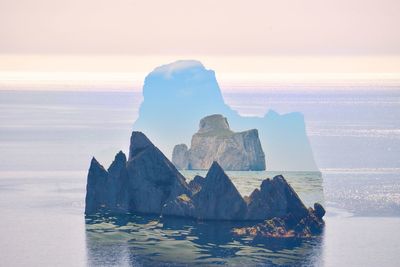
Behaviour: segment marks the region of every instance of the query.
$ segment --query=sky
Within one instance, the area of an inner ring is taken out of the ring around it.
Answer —
[[[259,85],[281,83],[295,84],[312,83],[380,83],[397,84],[400,79],[400,15],[400,0],[346,0],[327,1],[301,0],[262,1],[250,0],[244,1],[230,0],[208,1],[172,0],[168,1],[100,0],[0,0],[0,89],[9,84],[40,83],[66,83],[99,82],[117,84],[134,84],[135,88],[140,87],[145,75],[157,66],[181,59],[199,59],[208,68],[214,69],[222,86],[237,87],[251,83]]]

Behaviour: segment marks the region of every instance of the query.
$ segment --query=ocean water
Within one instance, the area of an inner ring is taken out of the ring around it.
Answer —
[[[304,114],[308,132],[316,160],[322,172],[286,172],[282,173],[292,185],[306,204],[311,205],[316,201],[324,203],[327,209],[325,232],[321,237],[309,240],[273,241],[264,242],[232,236],[229,231],[232,225],[224,223],[209,223],[134,215],[85,218],[83,214],[87,168],[93,155],[107,167],[118,150],[127,151],[131,127],[142,99],[140,93],[116,92],[58,92],[0,91],[0,266],[96,266],[219,265],[248,266],[398,266],[400,245],[400,90],[383,88],[363,90],[353,90],[273,91],[255,94],[225,93],[224,98],[227,103],[244,115],[261,115],[270,108],[280,112],[300,111]],[[247,195],[267,177],[271,177],[282,172],[230,172],[228,174],[243,195]],[[198,172],[182,172],[189,180]]]

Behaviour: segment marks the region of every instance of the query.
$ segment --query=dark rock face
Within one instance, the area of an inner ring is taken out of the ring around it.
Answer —
[[[270,219],[251,227],[235,228],[231,231],[235,234],[239,236],[251,236],[255,238],[309,238],[313,236],[320,235],[323,231],[325,224],[323,220],[316,215],[315,211],[310,207],[306,215],[299,220],[294,220],[290,213],[288,215],[281,217],[274,217]]]
[[[260,189],[256,189],[249,198],[243,198],[217,161],[213,163],[205,178],[197,176],[188,184],[175,167],[149,139],[142,132],[132,132],[131,141],[128,161],[122,151],[117,154],[113,162],[107,170],[93,158],[88,173],[85,214],[104,213],[121,213],[134,212],[172,216],[188,217],[203,220],[268,221],[250,228],[237,229],[237,234],[246,234],[258,236],[279,236],[284,237],[313,235],[321,232],[324,224],[322,218],[326,212],[319,203],[314,204],[314,209],[305,207],[295,192],[282,176],[277,176],[272,179],[267,179],[262,182]]]
[[[249,197],[248,201],[248,209],[247,218],[250,220],[257,220],[270,219],[274,217],[281,217],[290,214],[296,219],[303,218],[307,213],[307,209],[291,186],[286,181],[283,176],[279,175],[274,177],[273,179],[267,179],[262,182],[260,189],[255,189]]]
[[[202,188],[205,182],[205,178],[198,175],[196,175],[189,183],[189,187],[193,193],[194,194],[200,191]]]
[[[230,130],[227,119],[221,115],[215,114],[201,119],[198,132],[192,136],[191,147],[188,151],[186,145],[182,144],[175,146],[173,152],[172,161],[178,169],[209,169],[212,163],[216,161],[221,165],[224,170],[240,171],[255,170],[265,170],[265,156],[259,139],[258,132],[256,129],[236,133]]]
[[[181,217],[185,217],[196,218],[197,216],[197,212],[194,201],[187,195],[186,194],[182,194],[177,197],[176,198],[169,201],[165,204],[162,211],[162,215],[176,216]]]
[[[178,196],[177,198],[167,204],[163,211],[164,215],[186,216],[204,220],[244,220],[247,208],[247,205],[229,178],[217,162],[214,162],[208,172],[206,177],[196,176],[189,185],[192,190],[192,197],[185,195]]]
[[[136,212],[160,214],[164,205],[168,200],[173,199],[182,194],[191,194],[183,176],[178,172],[174,166],[147,138],[143,133],[137,132],[133,132],[131,138],[131,142],[128,161],[123,153],[119,152],[116,156],[114,161],[107,171],[93,158],[88,176],[86,203],[85,213],[88,214],[99,211],[103,209],[112,212]]]
[[[129,210],[128,203],[128,196],[126,190],[122,189],[126,186],[128,179],[126,168],[126,158],[123,152],[120,151],[116,156],[113,162],[107,171],[99,164],[95,158],[92,159],[88,176],[86,202],[85,213],[88,214],[93,213],[99,210],[126,212]]]
[[[234,185],[216,161],[212,165],[205,178],[201,190],[193,196],[194,201],[196,204],[197,213],[196,211],[197,218],[204,219],[229,220],[243,220],[245,216],[247,207],[245,202]]]
[[[200,134],[205,133],[210,133],[214,132],[221,133],[228,132],[226,133],[231,133],[231,131],[228,123],[227,118],[226,118],[219,114],[214,114],[216,115],[212,115],[202,118],[200,122],[198,133]]]
[[[146,213],[151,213],[160,214],[163,206],[167,201],[173,199],[182,194],[186,194],[190,195],[190,191],[184,177],[179,173],[175,167],[163,154],[158,148],[154,146],[144,134],[139,132],[133,132],[131,138],[131,142],[128,162],[127,167],[129,178],[128,192],[135,192],[130,195],[130,204],[134,211]]]
[[[321,219],[325,214],[326,212],[322,205],[319,203],[315,203],[314,206],[315,215],[319,218]]]

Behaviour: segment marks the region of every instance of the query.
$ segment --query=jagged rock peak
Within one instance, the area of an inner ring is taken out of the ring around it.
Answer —
[[[278,175],[271,179],[268,178],[262,181],[260,188],[253,191],[249,198],[248,205],[248,211],[247,218],[254,220],[265,219],[265,218],[269,219],[275,217],[281,217],[290,214],[295,220],[299,220],[307,215],[308,211],[297,194],[282,175]]]
[[[219,114],[215,114],[213,115],[207,116],[200,120],[198,133],[203,133],[217,131],[226,131],[226,130],[230,131],[229,122],[228,124],[227,118]]]
[[[95,157],[92,157],[89,169],[89,171],[91,170],[100,169],[105,171],[105,168],[99,163]]]
[[[126,167],[126,161],[127,163],[126,155],[121,151],[119,151],[115,156],[114,160],[109,167],[107,171],[111,174],[114,175],[119,175],[119,173],[121,170],[121,169]]]
[[[196,207],[197,218],[203,219],[224,220],[239,220],[245,218],[246,208],[246,204],[245,202],[228,176],[217,162],[213,162],[213,163],[204,180],[203,186],[199,192],[193,196]]]
[[[130,143],[129,156],[129,160],[131,159],[140,152],[144,150],[149,147],[153,147],[154,146],[152,142],[146,137],[146,135],[141,132],[137,131],[133,131],[131,136]]]
[[[229,180],[230,180],[228,176],[226,175],[224,170],[223,169],[218,163],[217,161],[213,161],[213,162],[208,172],[207,171],[206,179],[210,177],[219,177],[221,173],[222,174],[224,174],[220,177],[223,177]]]

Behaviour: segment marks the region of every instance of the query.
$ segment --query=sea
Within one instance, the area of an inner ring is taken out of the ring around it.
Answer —
[[[122,92],[11,90],[0,90],[0,266],[240,266],[400,266],[400,87],[349,87],[328,87],[307,89],[297,88],[281,88],[258,91],[223,91],[224,101],[243,116],[261,116],[270,109],[283,113],[298,111],[304,114],[307,132],[320,172],[228,172],[241,194],[248,195],[267,177],[283,174],[308,207],[315,202],[322,202],[328,212],[325,216],[326,226],[323,234],[319,237],[303,240],[258,240],[233,236],[229,230],[236,225],[226,222],[214,223],[131,214],[123,216],[106,216],[84,217],[87,170],[91,159],[94,155],[106,168],[120,149],[127,152],[130,133],[143,98],[141,92],[130,91]],[[198,174],[206,174],[198,171],[182,171],[188,181]]]

